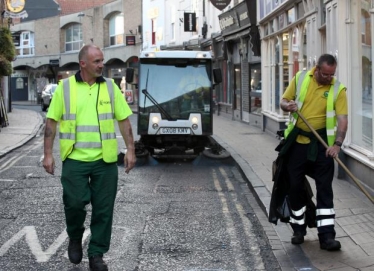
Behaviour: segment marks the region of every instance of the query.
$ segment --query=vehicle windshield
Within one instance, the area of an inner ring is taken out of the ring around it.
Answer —
[[[160,112],[155,103],[145,96],[143,90],[146,89],[149,95],[174,119],[187,119],[190,113],[200,113],[205,114],[210,113],[211,93],[210,68],[210,61],[204,60],[184,60],[168,59],[164,60],[154,59],[151,60],[147,59],[146,62],[141,64],[141,76],[139,84],[139,112],[143,113]]]

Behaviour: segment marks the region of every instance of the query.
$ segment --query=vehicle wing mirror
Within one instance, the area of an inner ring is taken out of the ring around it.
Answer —
[[[134,69],[132,68],[127,68],[126,71],[126,82],[130,84],[132,84],[134,80]]]
[[[216,68],[214,69],[213,70],[213,74],[214,84],[218,84],[222,82],[222,75],[221,70],[220,68]]]

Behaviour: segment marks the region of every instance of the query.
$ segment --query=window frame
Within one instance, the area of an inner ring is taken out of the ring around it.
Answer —
[[[83,37],[82,28],[81,24],[76,23],[78,24],[72,24],[65,29],[65,52],[72,52],[79,51],[83,45]],[[78,36],[78,39],[75,39],[74,32],[77,32]],[[69,34],[72,36],[70,36],[71,40],[68,41],[69,37]],[[68,47],[72,49],[70,49],[68,51]]]
[[[17,56],[21,56],[19,57],[26,56],[34,56],[35,54],[34,37],[34,33],[30,31],[23,31],[20,33],[20,37],[19,46],[16,46],[15,48],[17,52]],[[27,38],[25,37],[28,36]]]
[[[114,15],[109,19],[109,46],[117,46],[125,44],[125,40],[124,35],[125,34],[124,29],[124,14],[122,13],[118,13]]]

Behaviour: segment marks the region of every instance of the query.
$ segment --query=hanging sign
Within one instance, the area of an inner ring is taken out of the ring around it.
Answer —
[[[213,6],[222,11],[224,9],[230,4],[231,0],[212,0],[210,1],[213,5]]]
[[[18,18],[27,18],[28,16],[27,12],[24,9],[26,0],[6,0],[6,9],[4,12],[3,17]]]
[[[196,32],[196,13],[186,13],[185,11],[184,16],[184,31],[187,32]]]
[[[127,35],[126,38],[126,44],[127,46],[131,45],[135,45],[135,36],[133,35]]]
[[[21,12],[24,8],[25,4],[25,0],[6,0],[7,7],[8,11],[16,13]]]

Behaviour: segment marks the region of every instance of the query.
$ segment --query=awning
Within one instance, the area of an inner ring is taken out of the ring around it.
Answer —
[[[229,33],[222,34],[223,39],[226,41],[239,39],[239,38],[248,36],[250,32],[250,27],[245,27],[247,28],[240,28],[234,31],[232,31]]]

